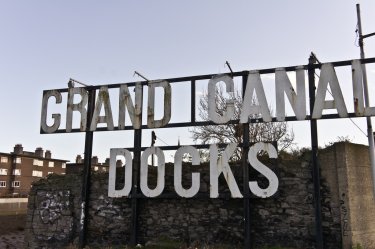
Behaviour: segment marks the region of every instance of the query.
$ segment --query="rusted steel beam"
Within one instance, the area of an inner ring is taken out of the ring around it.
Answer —
[[[90,190],[91,182],[90,184],[91,168],[91,164],[93,141],[93,132],[89,130],[88,124],[91,122],[87,122],[85,141],[84,164],[83,172],[82,177],[81,202],[81,212],[79,232],[79,247],[84,248],[86,244],[87,232],[87,227],[89,204],[89,198]],[[95,89],[88,90],[88,103],[87,120],[91,121],[93,114],[95,102]]]
[[[133,167],[134,167],[132,180],[133,186],[131,193],[131,198],[132,198],[131,202],[132,212],[132,230],[130,240],[130,244],[134,246],[138,244],[138,218],[139,212],[138,201],[139,203],[137,196],[138,196],[139,180],[139,175],[141,164],[141,154],[142,134],[142,130],[137,128],[134,132],[134,150]]]
[[[249,169],[247,159],[247,155],[249,151],[249,145],[250,147],[249,138],[249,123],[245,123],[247,124],[242,124],[243,133],[242,154],[243,179],[243,186],[244,204],[243,202],[244,208],[244,244],[244,248],[252,248],[251,241],[251,231],[250,208],[250,193],[248,185],[249,181]],[[247,76],[242,76],[242,94],[244,97],[246,86],[247,80]]]
[[[205,75],[188,76],[184,77],[171,78],[156,80],[159,81],[167,81],[170,83],[175,83],[202,80],[208,80],[217,75],[218,74],[207,74]],[[147,86],[150,81],[143,81],[139,82],[117,83],[92,86],[89,86],[95,89],[100,89],[101,86],[106,86],[109,88],[118,88],[122,85],[125,84],[129,87],[135,86],[136,84],[140,84],[143,86]],[[346,66],[350,66],[353,60],[346,60],[344,61],[330,62],[335,67]],[[276,72],[277,68],[269,68],[267,69],[263,69],[255,70],[262,74],[268,74]],[[233,72],[233,77],[243,76],[249,74],[248,69],[243,71]],[[371,63],[375,63],[375,57],[367,58],[359,60],[364,64]],[[291,71],[295,71],[301,66],[289,66],[284,68],[287,72]],[[314,69],[317,69],[322,66],[319,64],[314,64],[309,66]],[[63,88],[61,89],[54,89],[60,92],[68,92],[68,88]],[[302,67],[306,70],[308,70],[309,65],[303,65]]]
[[[318,143],[317,120],[312,118],[310,121],[311,137],[312,157],[311,161],[312,167],[313,182],[314,190],[314,197],[315,219],[315,229],[316,249],[323,249],[323,238],[322,221],[321,204],[320,181],[320,171],[318,163],[317,155],[318,151]],[[314,64],[315,60],[313,56],[310,56],[309,61],[308,77],[309,81],[309,87],[310,109],[310,113],[313,113],[313,110],[315,102],[315,73]]]

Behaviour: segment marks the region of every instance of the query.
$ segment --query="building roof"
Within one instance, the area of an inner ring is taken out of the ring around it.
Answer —
[[[15,156],[22,157],[26,157],[38,159],[54,161],[67,162],[69,162],[69,160],[58,159],[50,157],[47,157],[45,156],[47,152],[48,154],[49,152],[49,156],[51,156],[51,152],[48,150],[47,149],[45,154],[43,150],[41,147],[36,148],[36,151],[34,152],[27,151],[23,151],[23,148],[21,144],[17,144],[15,147],[14,151],[9,153],[1,152],[0,151],[0,156],[15,157]],[[37,154],[38,149],[42,156],[38,155]],[[21,148],[21,151],[16,151],[17,148]]]

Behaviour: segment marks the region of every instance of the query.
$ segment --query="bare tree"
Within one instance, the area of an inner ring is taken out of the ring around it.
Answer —
[[[270,142],[277,141],[279,152],[283,151],[293,145],[294,137],[293,130],[289,128],[286,122],[268,122],[264,123],[249,123],[249,138],[251,143],[261,142]],[[243,131],[242,124],[227,124],[223,125],[211,125],[195,127],[191,130],[193,141],[205,144],[218,143],[242,143],[243,136]],[[216,110],[221,116],[225,110],[226,112],[226,102],[227,100],[221,87],[216,87]],[[230,97],[234,102],[234,120],[239,120],[242,107],[242,97],[238,90]],[[209,121],[208,114],[208,94],[204,93],[199,103],[199,115],[202,120]],[[238,149],[231,159],[235,161],[241,159],[241,149]],[[255,98],[252,102],[256,103]],[[254,118],[258,118],[256,115]]]

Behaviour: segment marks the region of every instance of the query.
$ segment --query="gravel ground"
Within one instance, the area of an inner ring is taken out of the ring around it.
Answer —
[[[15,248],[20,249],[25,247],[23,245],[24,241],[24,230],[25,226],[26,216],[25,214],[12,215],[8,215],[0,214],[0,249],[11,249]]]
[[[6,234],[1,235],[0,238],[0,248],[5,249],[17,249],[24,248],[23,244],[24,242],[24,233],[23,231],[19,231],[17,232],[13,232]]]

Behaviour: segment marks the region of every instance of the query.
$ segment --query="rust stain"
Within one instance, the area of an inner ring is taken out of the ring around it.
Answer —
[[[358,98],[354,98],[354,109],[356,113],[359,113],[358,104]]]

